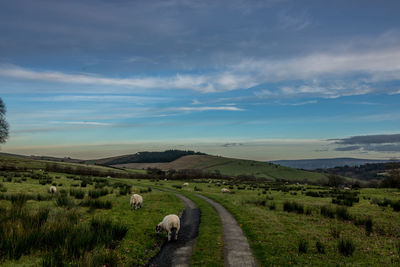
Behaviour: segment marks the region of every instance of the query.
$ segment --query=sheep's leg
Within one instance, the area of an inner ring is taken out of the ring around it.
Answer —
[[[171,239],[171,232],[169,230],[167,235],[168,237],[168,241],[172,240]]]
[[[173,239],[177,240],[178,238],[178,232],[175,232],[175,238]]]

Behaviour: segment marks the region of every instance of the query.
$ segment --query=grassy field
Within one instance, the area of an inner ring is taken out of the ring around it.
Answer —
[[[269,189],[261,188],[254,188],[245,185],[233,186],[233,194],[221,194],[221,187],[213,183],[191,183],[192,188],[183,188],[182,191],[193,191],[194,185],[203,194],[217,201],[229,209],[238,221],[247,236],[252,249],[261,266],[286,266],[290,265],[327,266],[396,266],[400,264],[400,213],[394,211],[392,207],[385,207],[370,203],[378,200],[389,199],[395,201],[400,201],[400,194],[398,190],[390,189],[362,189],[358,195],[359,202],[354,202],[352,206],[347,206],[332,204],[332,197],[317,197],[307,196],[306,192],[332,192],[329,188],[320,188],[312,186],[273,186]],[[284,210],[284,206],[294,202],[301,208],[289,212]],[[333,219],[326,215],[321,214],[321,207],[329,207],[333,213]],[[367,231],[368,218],[372,221],[372,228]],[[171,182],[168,186],[172,188],[180,183]]]
[[[227,181],[204,180],[200,181],[189,181],[189,187],[182,187],[183,181],[137,180],[80,176],[58,173],[47,173],[40,171],[42,162],[14,160],[9,163],[34,169],[23,172],[0,172],[0,264],[4,266],[54,266],[61,261],[80,266],[143,266],[157,253],[166,236],[154,234],[154,226],[167,214],[174,213],[179,214],[183,209],[182,201],[172,192],[153,190],[148,188],[173,189],[192,199],[202,211],[201,223],[191,266],[223,266],[223,249],[221,222],[215,210],[195,194],[203,194],[221,203],[235,216],[245,233],[255,256],[261,266],[286,266],[290,265],[327,266],[400,266],[400,191],[393,189],[364,189],[347,192],[330,188],[305,185],[271,183],[245,184],[231,184]],[[140,192],[145,200],[142,210],[129,211],[129,192]],[[58,193],[53,196],[48,192],[50,184],[57,185]],[[231,188],[232,194],[221,194],[221,187]],[[105,229],[114,229],[110,233]],[[98,231],[104,234],[95,235]]]
[[[317,181],[321,179],[325,180],[327,178],[324,174],[300,170],[258,161],[236,159],[206,155],[191,155],[182,157],[170,163],[136,163],[116,165],[118,167],[124,167],[134,169],[146,169],[150,167],[165,170],[173,169],[177,170],[186,169],[197,169],[209,172],[213,172],[217,171],[222,174],[234,176],[243,175],[251,175],[260,178],[265,178],[273,180],[277,179],[296,180],[302,180]]]
[[[144,266],[150,258],[156,254],[165,238],[165,235],[155,235],[154,226],[166,215],[172,213],[179,214],[183,209],[182,201],[170,192],[152,191],[148,192],[148,188],[134,186],[129,189],[133,192],[140,192],[144,198],[143,209],[131,211],[129,204],[130,196],[127,184],[105,179],[90,177],[86,179],[87,183],[85,187],[81,187],[84,180],[74,176],[52,173],[48,174],[52,179],[51,183],[56,185],[58,190],[57,194],[53,196],[48,192],[50,184],[40,185],[38,179],[31,178],[28,173],[24,174],[19,173],[9,181],[10,173],[4,174],[0,177],[2,193],[1,192],[0,208],[3,214],[8,214],[2,218],[6,223],[2,224],[2,229],[9,229],[0,233],[3,242],[0,246],[14,248],[0,254],[0,263],[5,266],[33,266],[40,265],[46,262],[53,262],[49,266],[57,262],[57,257],[62,258],[64,262],[86,266],[92,263],[96,266],[101,263],[122,266]],[[113,240],[108,243],[98,240],[92,245],[92,240],[82,240],[73,233],[79,230],[80,234],[90,236],[90,230],[93,225],[93,220],[99,220],[106,225],[110,223],[127,230],[125,235],[119,240]],[[30,235],[25,234],[20,228],[24,228],[24,224],[28,222],[44,209],[48,210],[48,216],[38,229]],[[57,250],[44,246],[41,240],[46,240],[46,232],[52,232],[56,233],[67,232],[65,236],[51,242],[53,247],[60,247]],[[81,252],[75,255],[70,253],[67,247],[69,243],[76,244],[83,244]],[[59,222],[64,220],[69,213],[79,219],[73,222],[68,221],[65,227]],[[21,196],[22,192],[28,200],[19,207],[18,201],[13,201],[12,197]],[[37,244],[33,241],[26,241],[23,245],[21,240],[30,240],[31,237],[41,241]],[[100,197],[95,193],[103,191],[108,193]],[[8,215],[15,214],[16,209],[18,214],[11,219]],[[88,180],[93,179],[92,185]],[[18,253],[18,249],[23,252]]]

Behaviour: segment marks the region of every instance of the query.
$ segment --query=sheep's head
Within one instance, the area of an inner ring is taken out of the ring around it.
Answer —
[[[161,233],[162,231],[161,223],[157,225],[155,230],[157,234],[158,233]]]

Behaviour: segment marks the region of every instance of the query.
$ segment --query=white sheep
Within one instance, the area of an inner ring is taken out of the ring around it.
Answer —
[[[185,186],[189,186],[189,184],[190,183],[186,182],[182,185]]]
[[[350,191],[351,189],[352,188],[346,187],[342,188],[346,191]]]
[[[159,223],[156,227],[156,233],[161,233],[164,229],[167,233],[168,241],[172,240],[171,239],[171,235],[173,235],[175,240],[177,240],[180,227],[180,218],[176,215],[172,214],[164,217],[163,221]]]
[[[222,188],[221,191],[223,193],[230,193],[230,190],[226,188]]]
[[[141,208],[143,203],[143,199],[141,195],[135,194],[134,193],[131,197],[130,201],[131,211],[134,205],[135,207],[135,209]]]
[[[53,186],[50,186],[49,192],[52,194],[56,193],[57,191],[56,187],[52,185]]]

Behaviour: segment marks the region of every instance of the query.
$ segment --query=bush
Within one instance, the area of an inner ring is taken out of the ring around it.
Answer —
[[[342,220],[351,220],[351,217],[346,207],[337,207],[336,210],[336,214],[337,218],[341,219]]]
[[[88,207],[92,209],[111,209],[112,207],[112,202],[107,200],[107,201],[96,200],[88,199],[89,200],[82,201],[80,204],[81,206]]]
[[[342,230],[339,225],[335,225],[337,226],[331,226],[330,231],[330,232],[332,236],[332,237],[337,239],[340,238],[341,232]]]
[[[100,197],[100,196],[104,196],[108,194],[109,193],[107,189],[105,188],[100,189],[91,190],[88,192],[88,196],[93,199],[96,199]]]
[[[294,201],[285,201],[283,205],[283,210],[289,212],[296,212],[300,214],[303,214],[304,212],[304,208],[303,204],[300,204]]]
[[[355,250],[355,246],[354,242],[350,239],[346,238],[343,238],[339,240],[338,245],[338,249],[339,251],[342,255],[347,257],[352,255],[353,254]]]
[[[75,197],[77,199],[83,199],[85,195],[85,191],[78,189],[72,189],[71,187],[70,191],[70,195]]]
[[[330,218],[334,218],[335,214],[335,213],[332,207],[330,206],[323,206],[320,208],[320,212],[322,216]]]
[[[66,195],[59,195],[56,200],[56,206],[61,207],[72,207],[74,204],[72,200]]]
[[[324,254],[325,254],[325,247],[323,243],[318,240],[317,242],[316,240],[316,248],[319,253]]]
[[[275,210],[276,209],[276,205],[275,202],[273,202],[269,203],[269,206],[268,206],[270,210]]]
[[[306,253],[308,248],[308,241],[304,239],[300,239],[298,245],[298,252],[301,253]]]
[[[367,237],[368,236],[372,233],[373,227],[373,222],[371,217],[368,217],[365,222],[365,228]]]

